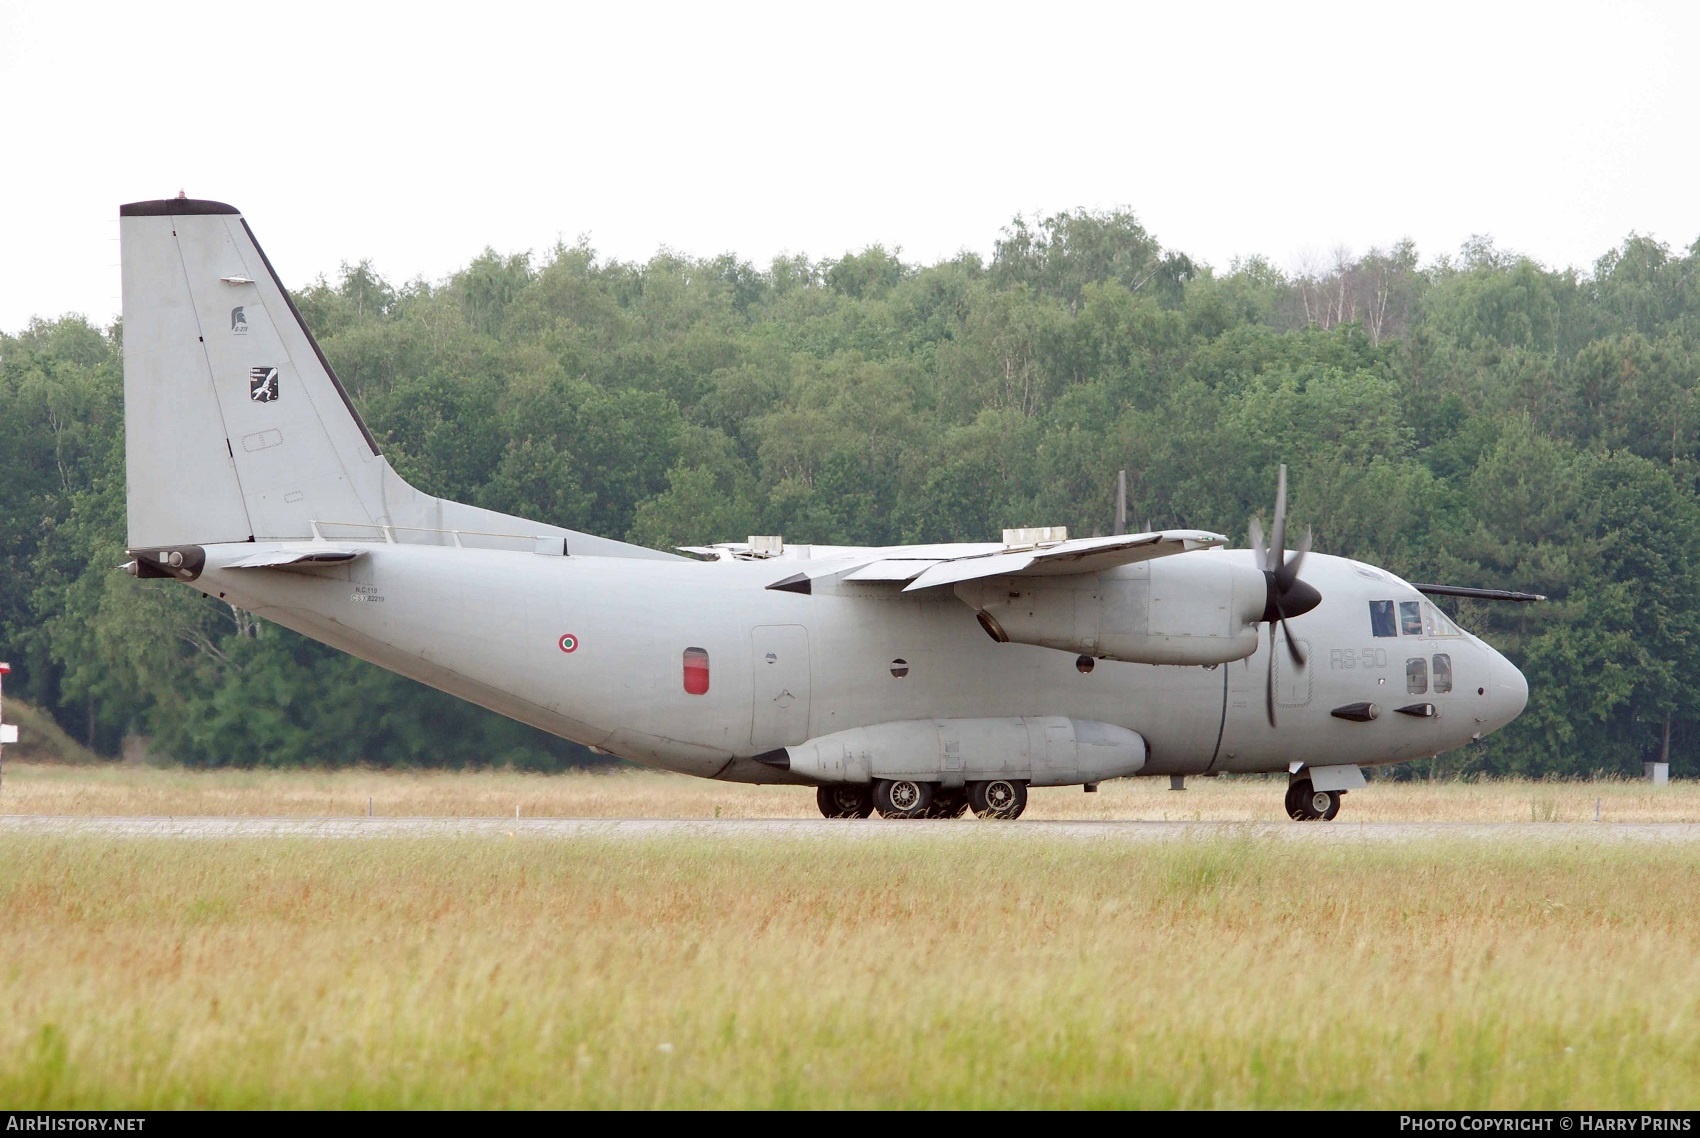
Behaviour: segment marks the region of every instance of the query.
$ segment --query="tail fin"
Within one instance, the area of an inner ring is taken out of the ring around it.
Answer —
[[[123,274],[123,315],[129,546],[137,548],[252,541],[376,537],[444,544],[461,541],[451,530],[567,538],[569,552],[605,556],[672,557],[666,554],[432,497],[412,488],[391,469],[237,209],[211,200],[176,199],[127,204],[120,207]]]

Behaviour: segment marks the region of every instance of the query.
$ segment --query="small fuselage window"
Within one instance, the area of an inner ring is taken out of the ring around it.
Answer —
[[[683,688],[686,693],[692,695],[705,695],[709,690],[710,682],[709,655],[705,649],[698,647],[687,647],[683,653]]]
[[[1441,653],[1433,656],[1433,689],[1436,694],[1447,694],[1453,689],[1453,678],[1452,663],[1449,654]]]
[[[1369,606],[1372,629],[1372,635],[1376,637],[1394,637],[1397,633],[1394,610],[1394,602],[1390,600],[1370,600]]]
[[[1428,689],[1427,662],[1423,657],[1416,657],[1407,659],[1407,689],[1409,694],[1416,695],[1426,694]]]

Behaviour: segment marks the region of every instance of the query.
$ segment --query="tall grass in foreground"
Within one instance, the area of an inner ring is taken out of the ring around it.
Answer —
[[[1700,1098],[1700,852],[1691,846],[1448,843],[1308,846],[1238,837],[1150,844],[991,841],[972,827],[894,833],[889,841],[451,839],[323,842],[64,839],[0,834],[0,1100],[12,1108],[299,1107],[1694,1107]]]
[[[206,771],[133,765],[65,766],[7,764],[0,788],[0,814],[115,815],[352,816],[371,810],[382,816],[512,817],[517,806],[525,817],[819,818],[812,789],[805,787],[728,784],[681,775],[635,770],[537,775],[505,771],[249,770]],[[1686,780],[1656,789],[1646,782],[1611,779],[1592,782],[1505,780],[1439,783],[1378,781],[1347,796],[1338,822],[1583,822],[1599,817],[1603,822],[1700,822],[1700,781]],[[1103,783],[1099,794],[1083,794],[1079,787],[1033,790],[1026,817],[1034,819],[1287,822],[1282,803],[1286,778],[1190,778],[1185,792],[1171,792],[1166,778],[1121,779]]]

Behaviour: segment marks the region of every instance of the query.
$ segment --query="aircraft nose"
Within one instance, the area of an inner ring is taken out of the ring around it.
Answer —
[[[1528,684],[1521,671],[1500,653],[1494,651],[1490,679],[1488,717],[1492,730],[1512,722],[1525,709],[1528,699]]]

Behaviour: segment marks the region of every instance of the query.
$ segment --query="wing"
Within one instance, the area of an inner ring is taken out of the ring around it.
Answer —
[[[1226,544],[1227,537],[1206,531],[1174,530],[1140,534],[1071,540],[1031,549],[963,557],[936,564],[923,570],[904,588],[906,592],[981,578],[1008,576],[1054,576],[1093,573],[1123,565]]]
[[[817,564],[767,586],[771,589],[807,593],[812,579],[831,576],[857,583],[887,582],[904,584],[906,593],[977,579],[1007,576],[1043,576],[1094,573],[1122,565],[1225,544],[1227,537],[1206,531],[1168,530],[1159,532],[1070,540],[1014,549],[1001,546],[973,545],[900,548],[858,562]]]

